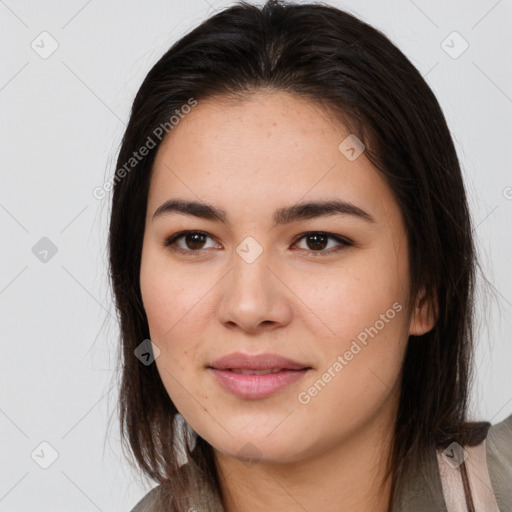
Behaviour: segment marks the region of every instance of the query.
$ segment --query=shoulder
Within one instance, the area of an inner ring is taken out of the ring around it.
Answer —
[[[486,454],[489,476],[500,510],[512,510],[512,414],[502,421],[491,426],[489,429],[486,440]]]
[[[153,506],[160,491],[161,486],[159,485],[149,491],[135,506],[130,512],[149,512],[154,510]]]
[[[495,424],[490,427],[487,436],[487,457],[492,457],[494,462],[508,468],[510,470],[512,470],[512,415],[500,422]]]

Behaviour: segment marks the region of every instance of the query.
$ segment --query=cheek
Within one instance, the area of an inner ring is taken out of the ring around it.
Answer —
[[[353,258],[347,258],[338,269],[323,272],[322,269],[294,281],[294,292],[304,303],[318,323],[317,332],[326,339],[350,339],[366,328],[372,325],[396,303],[404,305],[405,298],[404,293],[407,289],[406,269],[400,267],[395,254],[387,256],[377,251],[369,251],[363,256],[359,254]],[[394,316],[394,310],[389,313]],[[400,323],[404,316],[400,316]]]
[[[307,298],[307,306],[313,312],[310,330],[316,333],[317,346],[323,351],[323,370],[336,374],[335,383],[328,386],[332,391],[324,394],[325,399],[335,402],[341,399],[336,391],[351,389],[354,394],[350,397],[344,396],[342,402],[354,400],[350,405],[358,408],[358,401],[361,395],[379,397],[395,384],[398,377],[408,337],[407,332],[408,323],[405,313],[405,298],[404,293],[407,289],[407,266],[403,264],[402,254],[397,257],[397,251],[384,249],[380,251],[369,251],[362,257],[361,252],[349,262],[347,258],[342,269],[324,274],[315,271],[315,276],[301,281],[296,295]],[[339,356],[343,358],[340,366],[333,368]]]
[[[161,351],[155,362],[167,392],[179,410],[186,408],[190,398],[189,390],[193,390],[200,398],[204,392],[193,380],[204,364],[203,346],[208,325],[212,317],[212,304],[208,299],[217,280],[210,270],[185,271],[176,265],[170,265],[169,259],[155,251],[149,252],[142,257],[140,279],[141,293],[149,327],[150,339]]]
[[[378,263],[374,261],[370,264],[351,269],[350,273],[340,272],[328,279],[315,280],[315,293],[309,296],[312,301],[307,304],[322,321],[322,334],[310,323],[309,330],[315,333],[315,344],[321,353],[321,363],[316,374],[301,388],[300,403],[310,417],[324,417],[327,438],[335,438],[342,429],[346,434],[359,428],[387,403],[399,384],[401,367],[407,341],[405,309],[396,274],[396,267],[388,266],[386,272],[369,271]],[[304,287],[300,293],[306,293]]]
[[[156,341],[166,344],[169,340],[181,338],[181,333],[188,328],[188,339],[195,339],[196,331],[200,326],[199,317],[201,310],[202,299],[213,285],[212,277],[206,275],[204,280],[197,272],[185,272],[178,266],[171,266],[164,253],[156,250],[149,249],[142,254],[140,277],[140,283],[142,299],[152,337]]]
[[[201,313],[201,298],[208,290],[203,291],[199,283],[191,283],[190,278],[179,274],[177,269],[169,268],[168,262],[158,254],[148,252],[142,257],[140,277],[141,294],[149,328],[150,340],[160,349],[160,354],[154,361],[168,394],[180,411],[184,409],[191,396],[183,390],[190,389],[190,377],[193,373],[196,359],[200,353],[201,333],[204,329],[199,317],[207,318],[207,315]]]

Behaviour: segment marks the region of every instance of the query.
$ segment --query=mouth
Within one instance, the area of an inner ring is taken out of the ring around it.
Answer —
[[[224,357],[207,366],[207,370],[212,373],[217,383],[225,390],[234,395],[244,399],[261,399],[271,396],[302,379],[313,368],[309,365],[300,363],[276,354],[251,355],[239,353],[235,353]]]

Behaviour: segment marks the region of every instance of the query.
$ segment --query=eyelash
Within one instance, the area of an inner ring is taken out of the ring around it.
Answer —
[[[340,244],[340,246],[326,250],[315,251],[306,249],[303,249],[311,254],[307,255],[314,258],[326,256],[339,251],[345,248],[354,245],[349,241],[339,236],[331,233],[320,231],[313,231],[307,232],[295,239],[294,244],[295,244],[312,235],[320,235],[325,237],[330,240],[334,240]],[[190,234],[199,234],[213,239],[207,232],[187,230],[175,234],[165,240],[163,245],[172,251],[177,253],[195,257],[200,256],[204,249],[192,250],[186,250],[176,246],[176,242]]]

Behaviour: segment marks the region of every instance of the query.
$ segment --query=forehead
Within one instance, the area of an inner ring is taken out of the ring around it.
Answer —
[[[221,204],[227,211],[251,208],[254,212],[264,207],[269,210],[306,200],[331,199],[335,197],[361,205],[375,217],[398,214],[398,208],[385,181],[363,153],[354,160],[349,160],[339,148],[341,142],[353,136],[334,114],[316,102],[286,93],[264,91],[238,100],[223,97],[201,101],[184,116],[160,144],[154,163],[148,205],[148,215],[170,197],[206,201],[213,204]]]

